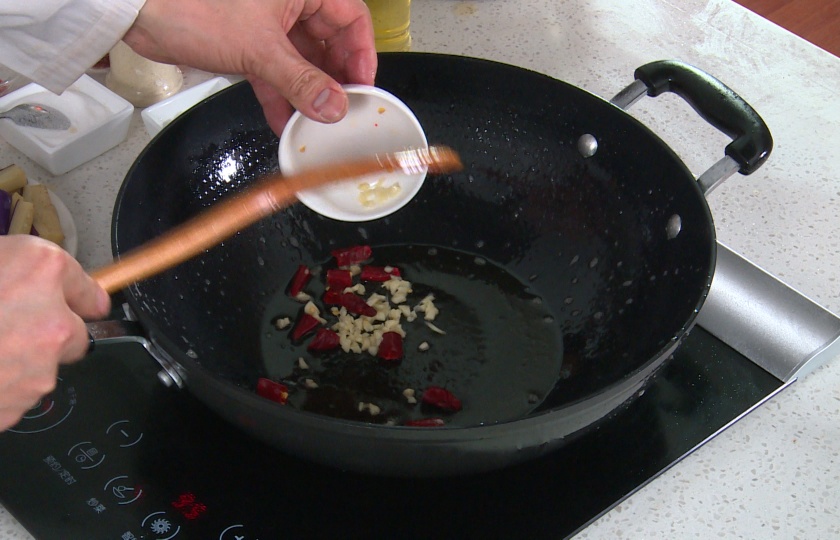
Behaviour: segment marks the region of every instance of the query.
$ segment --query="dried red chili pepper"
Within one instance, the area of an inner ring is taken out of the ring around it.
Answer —
[[[312,351],[325,351],[334,349],[339,347],[340,343],[339,335],[335,331],[325,328],[319,328],[317,331],[315,336],[306,349]]]
[[[353,293],[342,293],[338,298],[338,304],[346,308],[348,312],[360,315],[372,317],[376,315],[377,313],[376,309],[366,303],[366,301],[361,297]]]
[[[423,418],[414,420],[410,420],[406,421],[403,425],[407,426],[416,427],[441,427],[445,425],[444,419],[437,417],[433,417],[429,418]]]
[[[331,253],[336,260],[336,262],[339,267],[346,266],[364,261],[368,259],[372,256],[372,250],[370,246],[364,245],[360,245],[332,251]]]
[[[429,386],[424,392],[422,398],[422,402],[448,411],[459,411],[462,407],[462,402],[449,391],[443,388],[435,386]]]
[[[340,304],[340,298],[343,293],[337,290],[327,289],[324,293],[322,299],[325,304],[336,305]]]
[[[352,287],[353,283],[352,276],[349,270],[333,269],[327,270],[327,286],[332,290],[339,292],[343,292],[345,288]]]
[[[403,357],[403,338],[398,332],[385,332],[382,336],[382,340],[379,346],[377,354],[378,357],[385,360],[397,360]]]
[[[309,268],[305,265],[301,264],[298,267],[290,283],[288,290],[288,296],[294,297],[301,293],[306,285],[312,277],[312,274]]]
[[[265,378],[259,378],[256,387],[256,393],[262,397],[281,404],[286,404],[289,395],[288,388],[284,385],[278,382]]]
[[[385,267],[375,266],[363,266],[361,270],[360,277],[361,281],[385,282],[394,277],[402,277],[399,268],[389,266]]]
[[[313,331],[321,324],[319,320],[308,314],[302,313],[295,323],[290,335],[291,339],[296,341]]]

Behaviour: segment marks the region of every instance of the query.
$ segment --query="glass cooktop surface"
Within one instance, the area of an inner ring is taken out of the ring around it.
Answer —
[[[559,450],[540,459],[495,472],[465,477],[428,480],[378,478],[343,472],[292,458],[255,440],[220,419],[185,390],[164,387],[157,379],[158,364],[137,344],[102,345],[81,362],[61,368],[59,386],[10,431],[0,434],[0,500],[36,539],[143,540],[191,539],[248,540],[309,537],[452,538],[559,538],[571,536],[781,387],[782,383],[698,326],[643,395]]]

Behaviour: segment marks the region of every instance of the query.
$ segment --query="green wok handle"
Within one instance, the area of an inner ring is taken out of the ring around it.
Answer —
[[[654,97],[666,92],[673,92],[689,103],[698,114],[712,125],[734,140],[725,148],[725,154],[735,160],[740,167],[739,172],[747,176],[759,168],[769,156],[773,146],[773,140],[767,125],[753,108],[736,93],[716,78],[694,67],[679,61],[667,60],[649,63],[637,69],[633,76],[647,87],[647,95]]]

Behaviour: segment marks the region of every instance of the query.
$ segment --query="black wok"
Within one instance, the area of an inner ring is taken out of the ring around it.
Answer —
[[[702,188],[673,151],[644,126],[609,102],[557,80],[519,68],[481,60],[429,54],[382,54],[377,84],[402,98],[416,113],[430,141],[450,145],[460,152],[467,169],[454,176],[430,179],[409,206],[386,219],[360,224],[334,222],[297,205],[261,222],[190,262],[126,290],[129,305],[174,375],[219,415],[279,449],[317,462],[365,473],[408,476],[463,474],[501,467],[545,454],[602,419],[637,395],[688,333],[710,287],[715,261],[715,233]],[[277,138],[272,134],[248,85],[238,84],[198,105],[161,132],[135,161],[120,190],[113,215],[113,251],[118,256],[164,231],[277,166]],[[333,249],[356,244],[372,244],[377,263],[403,265],[430,279],[416,284],[437,292],[442,304],[439,325],[449,330],[442,338],[420,325],[406,340],[406,357],[395,367],[372,358],[348,360],[340,354],[312,360],[311,371],[301,372],[295,359],[308,353],[271,326],[274,319],[300,308],[282,294],[299,263],[326,270]],[[773,144],[766,126],[750,107],[716,80],[682,64],[665,62],[642,67],[635,75],[650,96],[669,89],[683,95],[704,117],[735,139],[717,169],[750,173],[765,160]],[[399,403],[404,386],[445,385],[464,401],[463,413],[452,414]],[[254,394],[260,376],[288,382],[296,398],[284,407]],[[448,425],[438,428],[403,427],[404,420],[429,416],[444,417]],[[458,277],[435,282],[435,261],[448,258]],[[355,408],[357,402],[383,401],[383,414],[374,417]],[[306,377],[320,381],[318,390],[294,386]],[[431,350],[421,355],[415,349],[420,340],[435,340]]]

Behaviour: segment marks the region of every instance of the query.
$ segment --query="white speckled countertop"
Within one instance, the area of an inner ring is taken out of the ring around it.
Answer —
[[[548,74],[608,98],[632,81],[633,69],[654,59],[673,58],[692,63],[724,81],[755,107],[772,130],[776,146],[766,165],[750,177],[734,176],[709,197],[720,241],[836,314],[840,312],[840,242],[835,231],[840,193],[840,106],[835,94],[840,86],[840,60],[727,0],[637,0],[631,3],[612,0],[472,0],[415,0],[413,7],[413,50],[462,54],[514,64]],[[840,538],[840,362],[833,360],[796,383],[630,497],[580,533],[577,538]],[[60,177],[54,177],[0,140],[0,165],[19,163],[33,179],[49,185],[73,212],[79,232],[78,258],[88,269],[110,260],[109,237],[112,204],[125,172],[149,139],[137,112],[126,141],[113,150]],[[700,120],[681,100],[665,97],[643,100],[630,110],[672,146],[692,170],[699,174],[720,157],[726,139]],[[0,539],[32,538],[0,506]]]

